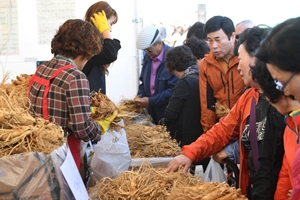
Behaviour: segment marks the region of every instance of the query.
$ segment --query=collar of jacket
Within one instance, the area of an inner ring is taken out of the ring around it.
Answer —
[[[216,66],[220,66],[220,65],[217,59],[216,59],[214,54],[213,51],[210,51],[210,53],[205,55],[206,56],[202,59],[204,60],[208,63]],[[237,64],[239,63],[238,57],[237,56],[233,56],[229,61],[229,68],[233,67]]]
[[[285,122],[290,129],[297,135],[297,143],[299,143],[298,138],[300,123],[300,109],[297,110],[292,112],[285,116]]]

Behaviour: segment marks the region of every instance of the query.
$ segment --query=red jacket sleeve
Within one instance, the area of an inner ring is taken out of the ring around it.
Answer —
[[[189,145],[183,146],[182,153],[188,157],[193,161],[198,161],[218,152],[219,151],[230,142],[237,140],[239,137],[240,126],[243,126],[242,120],[242,112],[239,111],[245,109],[241,107],[244,99],[243,98],[238,100],[234,107],[232,108],[227,116],[220,119],[220,121],[204,134],[200,136],[197,140]]]
[[[284,156],[282,166],[282,167],[280,171],[278,176],[278,180],[276,190],[274,196],[274,200],[284,200],[288,199],[288,195],[287,197],[289,190],[293,189],[292,188],[291,181],[289,175],[288,168],[288,164],[287,159],[285,154]]]

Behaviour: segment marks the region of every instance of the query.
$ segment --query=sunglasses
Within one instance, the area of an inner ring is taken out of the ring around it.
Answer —
[[[276,89],[280,91],[284,92],[284,90],[288,84],[289,84],[292,79],[298,72],[296,70],[285,83],[286,84],[283,84],[279,81],[278,80],[274,80],[274,82],[276,85]]]

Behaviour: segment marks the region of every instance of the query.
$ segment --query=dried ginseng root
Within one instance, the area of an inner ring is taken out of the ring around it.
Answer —
[[[10,94],[6,93],[5,87],[2,85],[0,88],[0,157],[26,152],[43,152],[49,154],[60,146],[65,142],[64,133],[61,127],[54,124],[42,118],[36,118],[29,114],[28,110],[29,110],[30,105],[20,105],[16,103],[17,99],[15,99],[16,95],[11,95],[16,93],[13,89]],[[19,96],[18,98],[19,100],[23,99],[23,103],[28,101],[28,97]]]
[[[91,114],[92,119],[99,120],[103,120],[109,117],[113,114],[116,109],[117,111],[117,107],[107,96],[107,95],[101,93],[100,90],[97,92],[91,92],[90,97],[90,104],[91,106],[96,108],[96,110],[95,112]]]
[[[150,127],[145,125],[132,123],[125,125],[126,134],[129,146],[131,153],[132,158],[140,158],[163,157],[171,157],[179,155],[181,149],[178,145],[176,140],[171,138],[170,133],[167,131],[165,126],[161,126],[159,125]]]
[[[21,153],[28,152],[42,152],[46,154],[49,154],[60,146],[65,142],[64,133],[61,127],[54,124],[42,118],[36,118],[36,122],[35,125],[21,126],[17,126],[10,129],[0,129],[0,157]]]
[[[166,199],[175,183],[179,186],[187,186],[189,185],[194,186],[200,184],[201,180],[200,176],[193,179],[190,178],[190,175],[180,172],[176,172],[172,174],[167,174],[161,169],[156,169],[148,165],[142,165],[139,169],[135,170],[121,172],[117,177],[113,179],[109,178],[104,178],[100,180],[97,184],[88,190],[89,194],[92,199],[126,199],[161,200]]]
[[[143,114],[146,114],[146,112],[144,108],[139,106],[137,106],[137,105],[134,101],[134,99],[132,100],[128,99],[124,99],[120,101],[119,107],[124,108],[122,109],[128,112]],[[139,98],[140,97],[136,97],[134,98]]]
[[[12,79],[11,84],[3,84],[2,87],[5,87],[6,92],[10,97],[14,99],[17,104],[21,106],[21,107],[26,105],[27,103],[28,89],[29,85],[29,81],[32,76],[33,75],[21,74],[20,75],[15,77],[17,78],[13,80]]]
[[[128,100],[122,99],[118,106],[119,114],[120,115],[121,115],[125,123],[129,123],[130,120],[134,119],[134,118],[139,116],[139,114],[145,113],[145,112],[144,108],[139,107],[135,104],[134,100]]]
[[[30,125],[34,125],[35,123],[35,119],[28,113],[29,107],[29,105],[22,105],[22,106],[18,104],[16,99],[14,97],[16,96],[8,95],[6,92],[3,88],[0,88],[0,124],[2,128],[11,128],[17,126]],[[18,100],[25,102],[29,101],[27,97],[19,96]],[[15,94],[15,90],[14,92],[13,90],[11,94]]]
[[[227,107],[223,105],[218,102],[216,102],[215,105],[215,112],[217,116],[218,120],[219,119],[227,115],[230,111],[231,110]]]
[[[96,109],[94,110],[96,111],[92,112],[91,117],[93,120],[98,121],[104,120],[109,117],[112,116],[115,111],[119,109],[117,107],[107,96],[107,95],[101,93],[100,90],[97,92],[94,91],[90,93],[90,105]],[[117,131],[122,127],[118,124],[121,120],[121,118],[117,116],[110,125],[110,129],[111,128]]]
[[[172,173],[165,173],[163,168],[156,169],[144,163],[136,170],[126,171],[119,173],[117,177],[113,179],[109,178],[103,178],[93,187],[89,188],[88,193],[92,199],[124,199],[139,200],[137,199],[146,200],[180,200],[184,199],[191,200],[201,199],[208,200],[223,199],[231,200],[234,198],[242,200],[248,199],[242,195],[240,191],[232,187],[225,183],[208,182],[204,182],[201,177],[194,176],[184,173],[180,170],[171,174]]]
[[[247,198],[243,195],[241,194],[241,190],[233,187],[230,187],[227,183],[209,182],[202,182],[201,184],[196,186],[190,187],[182,186],[184,187],[173,187],[167,200],[174,200],[191,199],[212,200],[235,200],[237,199],[242,200],[246,200]]]

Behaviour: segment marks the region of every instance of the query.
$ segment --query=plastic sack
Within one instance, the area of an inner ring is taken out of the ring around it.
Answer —
[[[56,174],[53,166],[53,162],[50,156],[45,155],[44,153],[32,152],[17,154],[4,157],[0,158],[0,200],[14,199],[51,199],[56,200],[60,199],[60,187],[58,183]]]
[[[108,177],[112,178],[116,177],[118,172],[128,170],[131,163],[131,156],[129,146],[127,141],[126,132],[122,127],[118,132],[114,130],[110,129],[103,135],[102,134],[101,139],[94,147],[94,154],[91,160],[91,169],[95,178],[99,180],[104,177]],[[123,120],[119,124],[123,126]]]
[[[221,182],[219,183],[225,182],[227,181],[226,177],[219,163],[218,163],[213,159],[211,158],[209,163],[205,171],[205,172],[202,177],[204,181],[211,182]]]
[[[53,162],[53,165],[55,170],[56,178],[59,184],[60,190],[60,200],[75,200],[75,197],[74,197],[72,192],[61,171],[60,168],[63,163],[65,160],[67,152],[67,145],[65,142],[64,144],[52,152],[51,153],[50,155]]]
[[[152,117],[148,114],[135,113],[136,115],[135,117],[130,120],[132,122],[136,124],[139,124],[147,126],[155,126],[154,121],[153,123]]]

